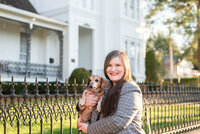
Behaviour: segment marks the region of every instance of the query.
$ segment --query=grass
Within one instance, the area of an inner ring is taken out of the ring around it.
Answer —
[[[10,134],[16,134],[17,132],[17,122],[15,122],[15,124],[12,128],[9,121],[7,124],[7,133]],[[44,121],[43,126],[43,134],[50,134],[51,130],[51,125],[50,121],[46,122],[47,121]],[[40,123],[32,123],[32,130],[32,134],[40,134],[41,132],[41,128]],[[53,120],[53,133],[56,134],[60,134],[60,123],[61,125],[60,121]],[[65,134],[70,132],[70,121],[68,120],[64,120],[63,123],[63,133]],[[23,125],[25,124],[20,124],[20,134],[25,134],[29,133],[29,124]],[[77,134],[78,133],[78,129],[76,127],[76,121],[78,120],[74,119],[72,121],[72,133],[75,134],[73,133]],[[0,132],[1,134],[4,133],[4,129],[2,121],[1,120],[0,127]]]

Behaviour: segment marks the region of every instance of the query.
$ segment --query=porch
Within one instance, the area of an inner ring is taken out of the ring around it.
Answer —
[[[33,78],[37,77],[43,79],[47,77],[51,78],[55,78],[62,79],[63,73],[63,53],[64,39],[63,34],[66,30],[67,24],[37,14],[25,11],[15,8],[0,4],[0,41],[1,39],[0,48],[0,75],[8,78],[12,76],[24,78],[23,77]]]

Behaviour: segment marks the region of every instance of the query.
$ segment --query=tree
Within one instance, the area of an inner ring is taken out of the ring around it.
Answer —
[[[152,0],[148,0],[151,4],[152,5],[147,7],[151,7],[149,9],[149,13],[146,17],[146,18],[148,21],[147,23],[151,25],[151,24],[155,24],[157,22],[158,18],[157,18],[159,14],[164,11],[167,11],[174,14],[174,15],[164,19],[158,19],[160,20],[165,24],[173,26],[173,29],[174,27],[176,33],[182,34],[186,36],[187,37],[192,38],[194,39],[189,39],[195,41],[198,46],[197,52],[198,62],[198,68],[200,71],[200,0],[154,0],[152,3]]]
[[[153,50],[151,50],[147,52],[146,55],[145,63],[146,73],[145,71],[146,75],[146,81],[149,82],[158,82],[159,80],[158,72],[157,71],[159,67],[159,63],[157,59],[156,58],[155,51]]]
[[[180,55],[180,52],[176,44],[174,43],[172,38],[166,37],[163,33],[159,33],[156,35],[152,34],[147,41],[146,48],[146,57],[145,61],[146,67],[146,81],[157,82],[162,80],[166,73],[164,69],[162,61],[162,57],[165,56],[169,55],[169,44],[170,40],[174,47],[173,52],[176,55]]]
[[[182,49],[183,49],[184,53],[183,52],[182,57],[189,61],[191,61],[194,66],[194,69],[197,70],[198,70],[198,59],[197,55],[198,57],[197,50],[198,44],[197,43],[193,41],[193,42],[188,45],[190,46],[184,45]]]
[[[167,45],[165,45],[167,40],[164,37],[162,33],[160,33],[157,35],[152,34],[152,36],[147,40],[146,49],[146,57],[145,61],[146,75],[146,81],[149,82],[157,82],[163,79],[161,78],[165,75],[164,70],[162,66],[162,57],[165,52],[166,54],[167,49]]]
[[[169,42],[171,41],[173,45],[173,53],[176,55],[180,55],[180,52],[178,47],[175,43],[172,38],[164,37],[166,36],[162,33],[157,33],[157,35],[153,34],[151,35],[153,36],[150,36],[147,42],[147,51],[151,49],[153,49],[164,55],[168,55],[169,53]]]

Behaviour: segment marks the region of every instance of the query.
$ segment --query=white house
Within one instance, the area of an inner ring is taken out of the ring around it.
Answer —
[[[179,73],[180,71],[180,76],[181,78],[185,78],[198,77],[199,74],[198,70],[193,70],[194,66],[193,64],[185,59],[183,59],[180,63],[180,68]]]
[[[175,56],[172,58],[174,59],[173,62],[173,78],[179,78],[177,77],[184,78],[199,77],[199,73],[200,74],[198,71],[199,70],[193,70],[194,66],[193,64],[185,59],[179,60],[181,59],[176,59],[179,57]],[[168,79],[170,79],[170,70],[169,72],[170,68],[169,70],[170,63],[169,56],[163,56],[163,62],[164,68],[166,72],[165,78]]]
[[[128,55],[130,59],[133,74],[136,78],[137,81],[142,82],[145,78],[145,45],[141,33],[136,32],[143,22],[143,0],[55,0],[29,0],[31,5],[35,10],[35,12],[29,11],[25,11],[26,9],[21,8],[4,0],[0,0],[1,4],[0,5],[0,71],[3,78],[13,75],[19,79],[25,76],[32,78],[36,77],[43,78],[47,77],[52,78],[58,77],[60,79],[68,78],[73,70],[78,67],[83,67],[92,71],[93,74],[103,74],[103,64],[106,54],[115,49],[120,49],[125,51]],[[17,0],[22,2],[28,0]]]

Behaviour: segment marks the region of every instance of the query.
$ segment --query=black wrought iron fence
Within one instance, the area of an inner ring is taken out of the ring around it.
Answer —
[[[30,90],[30,83],[26,83],[26,78],[23,83],[23,93],[17,94],[15,93],[16,83],[13,79],[10,83],[3,83],[0,78],[0,133],[6,134],[11,132],[20,134],[23,133],[42,133],[57,133],[61,134],[66,133],[78,133],[78,130],[76,128],[76,121],[78,117],[78,114],[75,109],[76,104],[82,94],[77,94],[76,87],[79,85],[75,82],[69,84],[66,79],[66,82],[61,84],[56,80],[55,84],[48,83],[48,78],[45,84],[45,92],[40,92],[39,87],[41,86],[36,79],[33,85],[34,91],[29,92]],[[171,85],[145,84],[140,84],[141,89],[143,93],[143,106],[144,104],[143,120],[144,128],[147,134],[152,133],[178,133],[190,130],[191,129],[198,128],[200,125],[200,89],[198,86],[190,85]],[[5,94],[3,90],[3,86],[9,85],[11,89],[9,94]],[[69,87],[73,89],[73,93],[69,93]],[[85,84],[84,81],[80,85],[84,88]],[[54,91],[49,89],[54,86]]]
[[[141,84],[141,88],[143,93],[144,109],[144,114],[143,118],[144,120],[146,133],[181,133],[187,131],[198,128],[200,127],[200,90],[199,86],[195,85],[177,85],[161,84],[163,85],[155,84]]]
[[[81,95],[76,93],[76,86],[77,86],[76,82],[72,84],[74,91],[73,95],[68,93],[69,89],[69,85],[67,81],[62,85],[62,93],[59,93],[61,86],[58,81],[53,85],[50,84],[47,79],[45,86],[45,94],[39,94],[40,91],[38,90],[40,85],[36,79],[34,86],[34,94],[29,94],[28,88],[29,84],[26,81],[26,77],[23,84],[24,86],[23,90],[23,94],[15,94],[15,88],[16,84],[12,77],[12,81],[8,84],[11,86],[11,94],[3,94],[2,86],[3,86],[7,83],[4,83],[0,80],[0,123],[3,127],[2,126],[3,130],[4,134],[11,133],[11,131],[7,132],[11,127],[15,127],[17,134],[21,133],[20,129],[22,125],[28,126],[28,128],[25,132],[23,131],[22,133],[32,133],[33,124],[39,124],[38,129],[33,133],[39,133],[43,134],[44,132],[52,134],[54,130],[54,123],[59,120],[60,121],[59,132],[54,132],[55,133],[63,133],[64,127],[67,127],[67,132],[71,134],[74,133],[78,133],[78,130],[73,130],[73,127],[76,128],[76,125],[73,126],[73,120],[76,121],[78,116],[78,114],[75,109],[77,101]],[[45,130],[44,129],[44,122],[50,122],[50,132]],[[55,93],[51,94],[49,89],[51,86],[55,87]],[[63,124],[64,120],[68,120],[67,124]],[[84,83],[82,86],[84,87]]]

